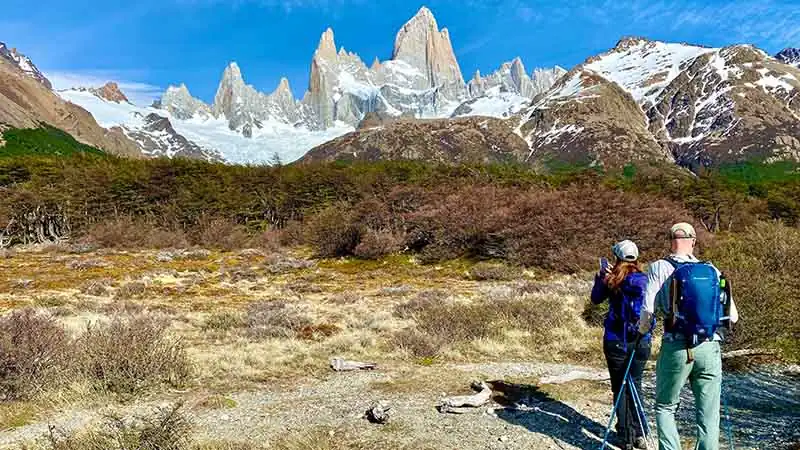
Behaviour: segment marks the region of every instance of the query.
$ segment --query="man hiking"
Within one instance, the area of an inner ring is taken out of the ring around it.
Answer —
[[[722,370],[719,327],[723,322],[735,323],[739,318],[725,280],[713,265],[699,261],[694,255],[697,234],[689,223],[679,223],[670,228],[671,255],[650,265],[645,300],[639,322],[639,330],[643,335],[651,331],[651,321],[657,310],[665,313],[665,330],[656,371],[656,420],[660,450],[682,450],[675,417],[683,387],[688,379],[695,399],[697,442],[694,450],[719,450],[720,405]]]

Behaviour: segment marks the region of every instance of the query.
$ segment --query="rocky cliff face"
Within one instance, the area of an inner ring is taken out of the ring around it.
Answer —
[[[41,83],[48,89],[52,89],[52,84],[39,70],[28,57],[18,52],[16,48],[8,48],[6,44],[0,41],[0,57],[16,67],[19,70],[27,76]]]
[[[447,98],[456,99],[461,99],[465,96],[464,80],[452,47],[449,31],[445,28],[440,31],[435,18],[428,8],[422,7],[414,17],[405,24],[397,34],[392,55],[392,61],[404,61],[423,74],[426,81],[425,85],[419,84],[411,87],[415,89],[437,88],[441,90]]]
[[[792,65],[796,67],[800,67],[800,48],[786,48],[774,56],[781,62],[787,64]]]
[[[552,141],[536,139],[544,131],[538,121],[543,116],[551,116],[561,134],[571,134],[578,140],[596,141],[592,148],[601,149],[617,139],[624,141],[631,133],[643,137],[642,125],[652,139],[635,139],[643,150],[639,156],[660,157],[667,153],[681,165],[693,168],[746,161],[800,160],[796,135],[800,122],[798,93],[800,74],[796,68],[779,62],[752,46],[735,46],[717,49],[652,41],[640,38],[626,38],[610,51],[589,59],[575,70],[525,114],[528,121],[520,128],[535,153],[550,145]],[[598,77],[601,84],[612,83],[631,98],[638,108],[616,106],[604,108],[606,112],[589,110],[577,114],[562,107],[581,99],[582,104],[612,103],[619,94],[610,89],[598,90]],[[589,117],[601,117],[611,112],[618,118],[604,123],[618,130],[612,134],[602,133],[587,137],[584,125]],[[653,139],[664,151],[661,155],[653,148]],[[633,161],[638,156],[631,154],[624,159]],[[552,108],[554,100],[560,108]]]
[[[265,122],[274,122],[293,125],[304,125],[312,129],[316,127],[308,109],[303,105],[296,102],[291,92],[288,82],[285,78],[280,81],[279,85],[273,93],[267,94],[260,93],[252,86],[245,83],[239,66],[235,63],[231,63],[225,70],[218,88],[211,111],[216,117],[225,117],[228,121],[230,129],[239,131],[249,137],[253,135],[253,130],[262,128]]]
[[[175,130],[168,118],[160,116],[156,113],[151,113],[141,118],[142,126],[123,130],[127,135],[141,146],[145,154],[149,156],[166,157],[172,158],[176,157],[221,162],[222,160],[218,153],[205,149],[190,141]]]
[[[507,120],[483,117],[471,117],[455,119],[403,119],[384,124],[376,128],[368,128],[348,134],[313,149],[301,159],[301,163],[305,163],[342,160],[376,161],[381,160],[421,160],[430,162],[476,164],[521,162],[528,153],[527,144],[514,131]]]

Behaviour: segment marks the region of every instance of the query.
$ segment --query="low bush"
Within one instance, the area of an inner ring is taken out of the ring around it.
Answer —
[[[229,331],[230,330],[244,327],[246,324],[244,317],[240,314],[232,312],[220,312],[211,314],[205,321],[202,326],[203,330]]]
[[[128,216],[122,216],[92,224],[81,239],[85,244],[96,245],[101,247],[130,249],[145,248],[153,248],[157,249],[168,248],[186,248],[189,244],[187,237],[183,231],[161,226],[156,226],[146,221]]]
[[[144,282],[138,281],[135,281],[124,284],[118,288],[115,294],[116,299],[126,300],[136,298],[141,298],[145,294],[147,290],[147,286]]]
[[[93,429],[70,434],[63,431],[51,428],[47,441],[49,450],[187,450],[194,447],[191,440],[191,421],[182,413],[180,404],[171,407],[158,409],[155,414],[151,415],[132,418],[127,418],[111,415],[99,426]]]
[[[728,342],[733,348],[776,348],[782,350],[785,357],[800,362],[800,322],[792,319],[800,308],[800,291],[795,288],[800,270],[800,229],[789,227],[775,223],[759,223],[749,228],[742,234],[722,236],[702,256],[712,261],[731,281],[734,299],[740,314],[740,322],[735,326]]]
[[[30,398],[69,374],[69,365],[70,341],[64,329],[52,317],[37,313],[31,309],[25,309],[0,318],[0,399],[9,400],[17,400]]]
[[[531,344],[541,348],[546,348],[553,338],[555,330],[564,329],[573,321],[572,312],[563,304],[564,300],[560,298],[547,296],[537,297],[520,296],[518,297],[487,302],[485,309],[493,312],[497,317],[495,324],[503,328],[523,330],[529,333],[531,337]]]
[[[507,281],[519,278],[522,274],[519,269],[500,263],[481,262],[474,265],[469,271],[469,278],[478,281]]]
[[[412,317],[416,324],[418,330],[424,333],[435,337],[448,344],[454,344],[489,337],[494,335],[500,331],[492,325],[492,318],[491,311],[486,309],[483,305],[451,302],[442,304],[430,303],[415,313]]]
[[[362,236],[358,245],[354,248],[353,253],[356,257],[364,259],[375,260],[389,255],[398,252],[403,249],[403,238],[390,231],[380,231],[368,230]]]
[[[248,334],[253,337],[262,339],[265,338],[290,338],[295,337],[304,329],[313,325],[312,320],[295,306],[285,303],[284,302],[260,302],[249,305],[245,320],[248,328]]]
[[[89,327],[84,334],[79,337],[76,344],[82,372],[100,389],[124,396],[135,394],[153,386],[163,384],[176,387],[183,385],[191,374],[191,364],[182,343],[178,340],[167,336],[167,323],[152,316],[141,315],[114,319],[108,324],[97,324]]]
[[[421,332],[414,329],[406,329],[395,333],[392,337],[391,341],[391,345],[401,350],[406,352],[416,358],[430,360],[438,358],[440,354],[445,346],[445,342],[436,336]]]
[[[192,243],[201,247],[217,249],[228,251],[250,247],[253,239],[248,233],[245,227],[233,221],[224,219],[202,220],[197,230],[192,239]]]
[[[345,204],[339,204],[325,209],[310,218],[306,226],[307,241],[314,247],[318,256],[323,257],[338,257],[352,255],[360,241],[363,231],[355,215],[350,212],[350,207]]]

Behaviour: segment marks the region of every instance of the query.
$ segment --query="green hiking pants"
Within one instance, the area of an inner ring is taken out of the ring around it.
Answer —
[[[659,450],[681,450],[680,438],[676,423],[675,416],[680,400],[680,392],[688,379],[695,399],[697,442],[694,450],[719,450],[720,402],[722,371],[721,355],[719,342],[705,342],[693,348],[694,362],[687,363],[686,344],[682,341],[670,341],[664,340],[662,344],[660,355],[657,365],[656,396],[656,419],[659,441]]]

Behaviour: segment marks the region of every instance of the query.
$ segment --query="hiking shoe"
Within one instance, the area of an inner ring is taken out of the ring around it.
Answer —
[[[647,449],[647,443],[644,437],[637,437],[634,442],[633,447],[636,449]]]

